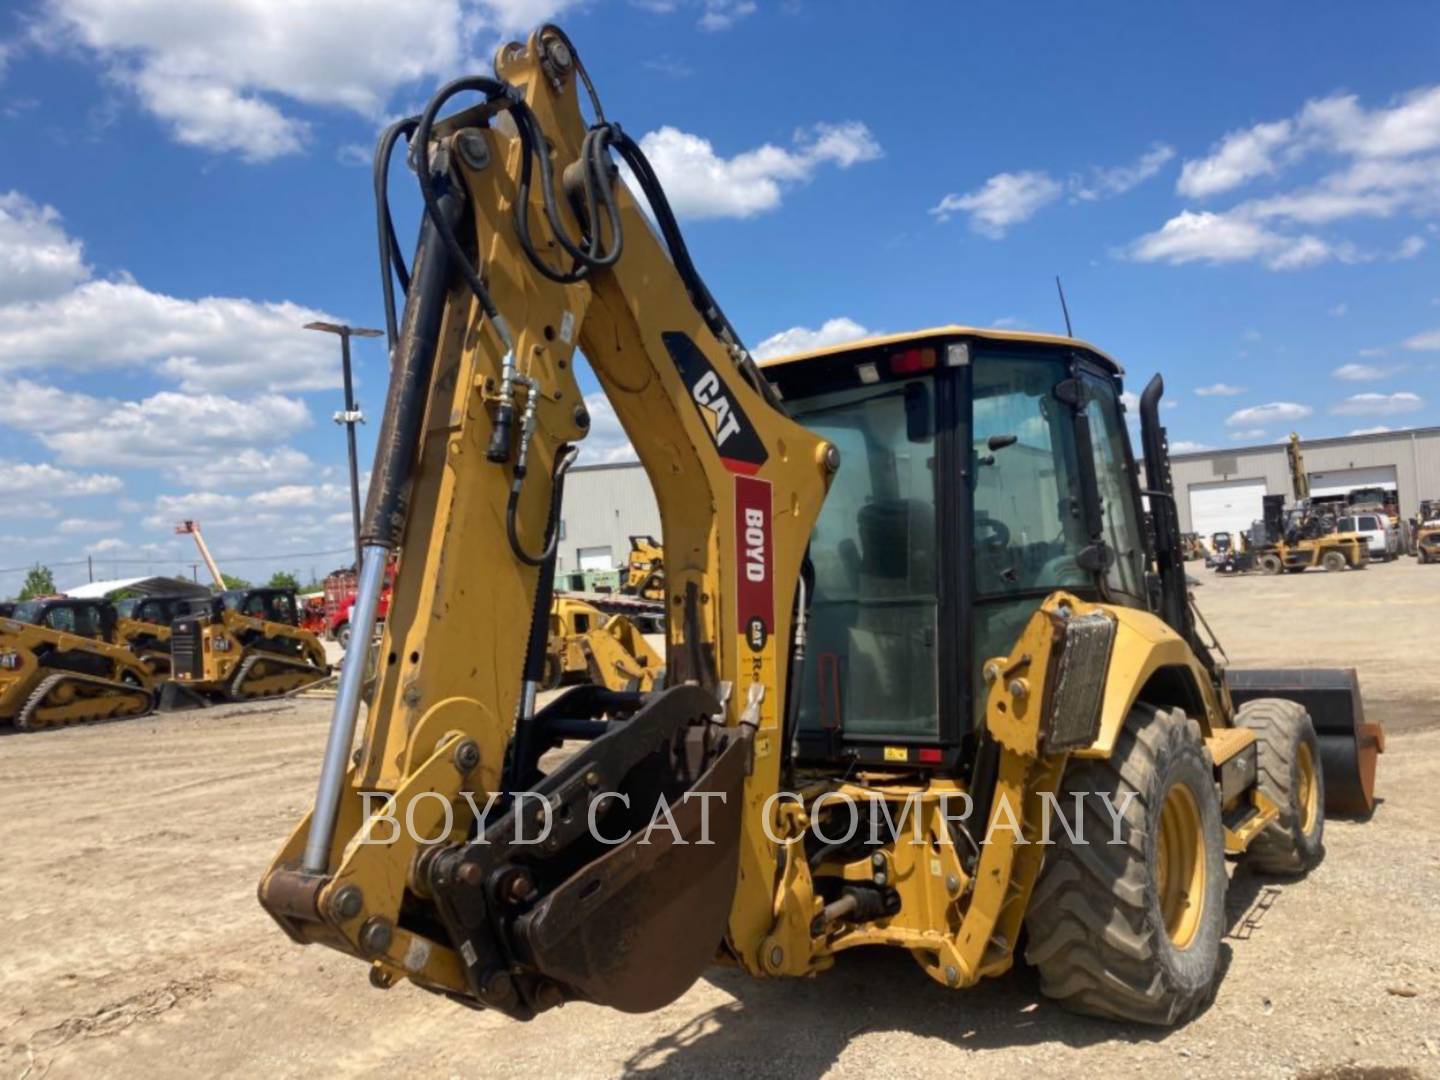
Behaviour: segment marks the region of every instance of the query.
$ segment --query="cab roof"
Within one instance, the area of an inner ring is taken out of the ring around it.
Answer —
[[[991,341],[1069,347],[1087,352],[1112,369],[1115,374],[1124,375],[1124,368],[1106,353],[1083,340],[1065,336],[1033,332],[971,327],[953,324],[906,332],[876,336],[826,347],[774,357],[760,361],[762,368],[804,363],[811,360],[877,348],[918,345],[943,339],[965,338]]]

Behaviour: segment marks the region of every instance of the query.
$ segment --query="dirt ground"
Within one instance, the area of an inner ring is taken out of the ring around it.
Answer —
[[[818,980],[761,983],[717,969],[665,1010],[638,1017],[573,1004],[525,1025],[467,1010],[406,985],[384,993],[369,988],[363,965],[327,950],[295,947],[264,917],[254,897],[259,874],[311,798],[329,711],[325,702],[195,713],[0,739],[0,1075],[18,1077],[299,1075],[776,1075],[798,1080],[831,1075],[1244,1075],[1318,1078],[1440,1076],[1440,670],[1432,644],[1440,637],[1440,569],[1403,561],[1358,572],[1228,580],[1197,568],[1199,603],[1236,664],[1352,664],[1359,668],[1370,709],[1390,730],[1379,782],[1385,799],[1370,822],[1331,821],[1327,859],[1307,880],[1276,884],[1237,869],[1230,888],[1231,932],[1222,949],[1226,972],[1214,1006],[1180,1031],[1156,1031],[1073,1018],[1047,1003],[1025,970],[967,992],[946,991],[899,953],[850,954]]]

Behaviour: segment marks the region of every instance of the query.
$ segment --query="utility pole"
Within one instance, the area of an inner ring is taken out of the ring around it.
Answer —
[[[345,409],[333,415],[334,422],[346,428],[347,437],[356,571],[360,568],[360,499],[358,487],[358,468],[355,425],[364,422],[364,413],[357,408],[354,398],[350,340],[352,336],[372,338],[382,336],[382,330],[316,321],[305,325],[307,329],[337,334],[341,341]]]
[[[93,555],[87,555],[88,579],[90,583],[94,583]]]

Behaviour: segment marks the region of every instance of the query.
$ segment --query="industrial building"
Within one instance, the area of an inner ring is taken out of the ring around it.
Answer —
[[[1401,516],[1407,519],[1418,513],[1420,500],[1440,498],[1440,426],[1304,441],[1301,447],[1313,497],[1342,494],[1361,487],[1381,487],[1397,492]],[[1265,494],[1293,495],[1284,441],[1263,445],[1172,454],[1173,481],[1183,530],[1207,536],[1219,531],[1238,533],[1262,517]]]
[[[661,535],[661,523],[657,504],[648,477],[637,460],[615,464],[578,466],[571,469],[566,479],[557,556],[557,571],[603,571],[623,566],[630,551],[630,535]]]
[[[624,565],[631,534],[661,535],[658,509],[647,476],[638,462],[575,467],[566,481],[558,570],[605,570]],[[1313,496],[1344,494],[1359,487],[1381,487],[1397,492],[1402,517],[1417,515],[1421,499],[1440,499],[1440,426],[1304,441],[1302,449]],[[1265,445],[1208,450],[1172,455],[1174,485],[1183,530],[1207,536],[1219,531],[1240,532],[1262,517],[1265,494],[1292,495],[1284,440]]]

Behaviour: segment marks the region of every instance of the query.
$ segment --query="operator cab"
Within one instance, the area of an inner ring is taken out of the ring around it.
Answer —
[[[972,757],[985,705],[983,662],[1008,651],[1042,599],[1059,588],[1089,599],[1146,609],[1149,558],[1138,485],[1121,402],[1120,368],[1097,350],[1074,339],[950,328],[865,342],[770,362],[764,368],[794,419],[838,447],[841,463],[809,544],[813,579],[797,743],[801,760],[951,768]]]
[[[294,626],[298,625],[298,610],[296,596],[294,589],[270,588],[225,590],[218,599],[223,608],[251,618]]]
[[[203,613],[209,598],[177,593],[146,596],[123,599],[116,604],[118,615],[123,619],[168,627],[178,618],[188,614]]]
[[[116,607],[107,601],[59,598],[26,601],[15,604],[9,617],[18,621],[73,635],[101,641],[112,641],[117,618]]]

